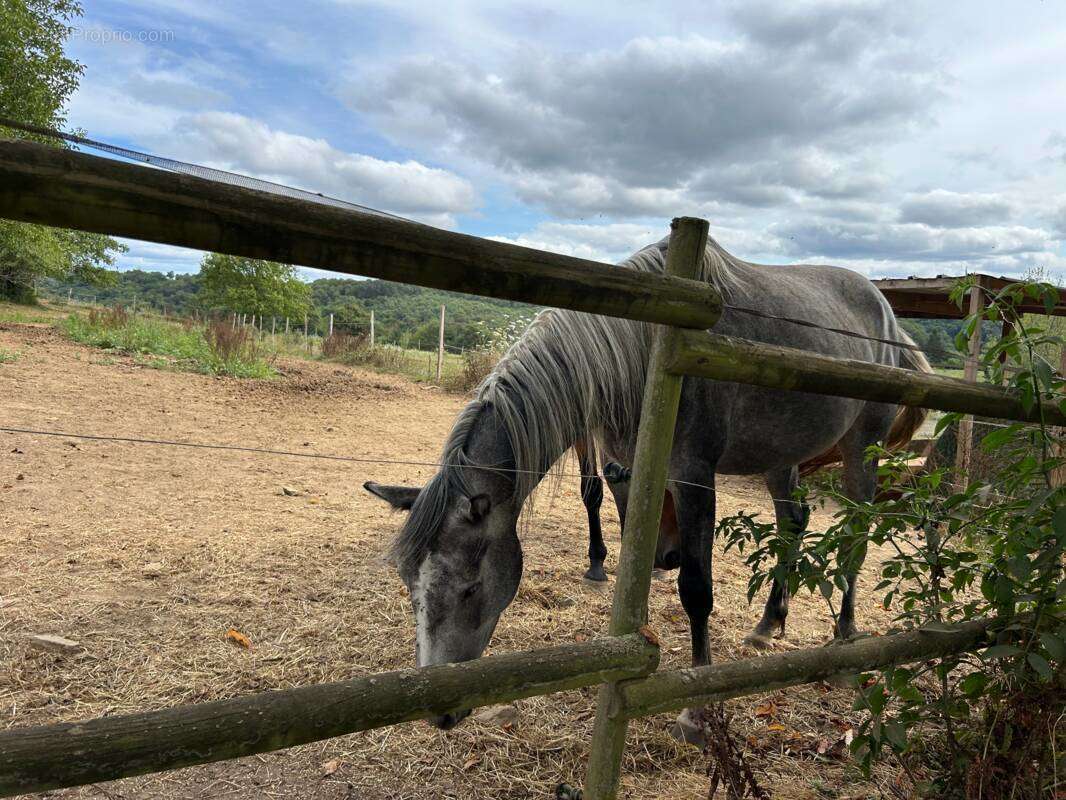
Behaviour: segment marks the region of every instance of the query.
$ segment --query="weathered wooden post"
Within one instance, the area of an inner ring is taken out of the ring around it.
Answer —
[[[440,315],[438,347],[436,369],[436,380],[438,383],[441,381],[444,352],[444,336],[445,314],[445,305],[441,304]]]
[[[373,348],[375,344],[375,317],[374,312],[372,309],[370,312],[369,339],[369,347]]]
[[[623,538],[620,552],[609,634],[619,636],[633,633],[647,622],[647,603],[681,389],[683,377],[665,372],[665,360],[676,343],[678,329],[660,326],[655,332],[650,354]],[[600,689],[584,797],[588,800],[612,800],[616,796],[628,721],[622,712],[618,683],[606,683]],[[673,220],[666,267],[667,275],[696,279],[706,244],[709,226],[706,220],[684,217]]]
[[[971,457],[974,417],[968,414],[960,422],[957,428],[955,474],[956,485],[961,489],[968,485]],[[979,321],[970,337],[968,352],[964,367],[964,380],[972,383],[977,381],[978,360],[980,356],[982,325]],[[983,292],[979,280],[969,291],[969,316],[979,314],[984,308]]]
[[[329,319],[328,336],[332,337],[334,328],[334,314],[330,312]]]

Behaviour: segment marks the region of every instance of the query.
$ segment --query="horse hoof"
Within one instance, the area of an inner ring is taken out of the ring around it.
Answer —
[[[583,576],[585,581],[596,582],[606,582],[608,578],[606,573],[602,566],[597,566],[595,567],[590,567]]]
[[[753,632],[745,637],[743,641],[745,644],[759,650],[773,650],[775,646],[774,640],[769,636],[757,632]]]
[[[670,734],[677,742],[693,745],[702,749],[707,744],[704,729],[693,721],[690,712],[686,708],[670,728]]]

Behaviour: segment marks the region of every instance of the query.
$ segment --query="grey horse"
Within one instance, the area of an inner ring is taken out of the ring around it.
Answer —
[[[416,621],[416,663],[422,666],[475,659],[483,653],[500,617],[515,596],[522,573],[520,517],[538,485],[574,442],[593,439],[612,460],[632,465],[653,326],[640,322],[551,309],[542,312],[502,359],[458,417],[445,444],[438,473],[422,489],[366,483],[367,490],[409,513],[390,552],[411,595]],[[677,532],[675,552],[668,556],[678,567],[678,592],[690,622],[693,666],[709,664],[708,621],[713,605],[711,560],[715,522],[715,474],[762,474],[773,498],[790,498],[798,483],[798,466],[836,448],[843,464],[845,490],[854,501],[869,501],[875,490],[877,463],[863,460],[865,448],[886,438],[893,426],[913,433],[925,416],[920,410],[858,400],[689,378],[683,384],[669,473]],[[698,276],[719,288],[728,304],[780,317],[798,318],[884,340],[907,341],[886,300],[866,278],[846,269],[819,265],[767,266],[736,260],[711,238]],[[727,309],[714,331],[724,334],[844,358],[923,371],[931,370],[919,353],[908,349]],[[774,583],[753,637],[761,641],[783,628],[789,606],[786,588]],[[632,255],[619,268],[662,273],[669,242],[667,238]],[[840,604],[835,636],[845,640],[856,634],[854,574]],[[800,527],[807,523],[803,506],[779,501],[774,503],[778,525]],[[440,728],[450,729],[470,712],[457,711],[432,720]]]

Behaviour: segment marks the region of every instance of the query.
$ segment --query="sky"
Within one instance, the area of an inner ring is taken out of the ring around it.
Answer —
[[[666,234],[672,216],[705,216],[717,241],[740,258],[767,263],[832,263],[875,277],[987,272],[1000,275],[1066,274],[1066,2],[919,3],[852,0],[769,2],[451,2],[327,0],[293,3],[228,0],[89,0],[67,47],[86,71],[69,105],[68,126],[104,141],[286,183],[458,231],[614,263]],[[119,267],[195,273],[201,252],[130,241]]]

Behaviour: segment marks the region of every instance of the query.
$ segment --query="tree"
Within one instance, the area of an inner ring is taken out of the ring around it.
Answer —
[[[68,23],[82,14],[81,5],[71,0],[4,0],[0,17],[0,116],[44,127],[60,128],[65,121],[65,103],[77,86],[84,67],[64,54],[63,45],[71,30]],[[111,282],[115,275],[105,268],[113,264],[113,254],[127,249],[111,237],[0,220],[0,299],[31,303],[36,299],[36,278],[43,276],[65,279],[75,278],[97,284]],[[55,140],[0,127],[0,134],[38,140],[53,146],[64,146]]]
[[[941,328],[934,328],[930,332],[924,348],[925,353],[933,363],[940,364],[944,363],[952,354],[953,350],[952,345],[947,336]]]
[[[310,309],[311,288],[299,278],[293,266],[270,261],[219,254],[208,254],[202,259],[199,277],[201,282],[200,305],[208,310],[255,314],[260,317],[275,316],[299,319]]]

